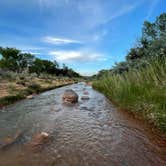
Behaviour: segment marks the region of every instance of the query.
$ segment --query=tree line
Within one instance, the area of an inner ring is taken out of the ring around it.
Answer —
[[[38,76],[43,73],[48,74],[59,76],[76,77],[80,77],[80,75],[76,72],[70,68],[68,68],[64,63],[62,68],[61,69],[57,61],[44,60],[36,57],[33,55],[29,53],[22,53],[19,49],[6,47],[7,48],[0,47],[0,68],[4,70],[7,70],[12,71],[18,73],[28,72],[29,73],[36,73]]]
[[[148,65],[147,63],[149,59],[151,59],[155,57],[161,58],[166,57],[166,13],[163,13],[159,16],[158,16],[154,22],[145,21],[142,28],[142,34],[140,38],[137,42],[136,45],[129,50],[126,56],[126,60],[122,62],[116,63],[115,64],[110,70],[101,70],[98,74],[97,76],[93,76],[99,78],[103,76],[103,75],[114,74],[121,74],[130,70],[136,69],[136,70],[140,68],[145,67]]]

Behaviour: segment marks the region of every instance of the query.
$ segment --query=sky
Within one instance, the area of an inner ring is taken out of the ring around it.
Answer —
[[[60,64],[64,63],[78,72],[83,75],[91,75],[95,74],[102,69],[109,69],[117,62],[123,61],[130,48],[134,45],[141,35],[141,30],[144,20],[154,21],[157,16],[166,11],[166,0],[0,0],[0,46],[7,47],[15,47],[25,52],[31,53],[42,59],[47,59],[52,61],[56,60]]]

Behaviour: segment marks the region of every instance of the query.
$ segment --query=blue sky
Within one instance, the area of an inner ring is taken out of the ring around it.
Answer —
[[[155,17],[166,11],[166,0],[0,0],[0,46],[6,46],[18,48],[25,52],[33,53],[38,57],[51,60],[57,60],[60,64],[64,63],[78,72],[84,75],[91,75],[102,69],[107,69],[114,65],[114,63],[124,60],[127,52],[135,43],[141,34],[141,28],[144,20],[154,21]]]

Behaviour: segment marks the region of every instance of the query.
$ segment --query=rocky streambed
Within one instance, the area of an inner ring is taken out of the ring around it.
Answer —
[[[73,166],[140,166],[144,165],[149,166],[162,166],[166,165],[166,140],[156,133],[152,133],[148,127],[135,120],[131,117],[120,112],[101,94],[92,89],[91,86],[87,85],[84,83],[79,83],[46,92],[36,96],[31,99],[26,99],[8,107],[4,108],[0,111],[0,166]]]

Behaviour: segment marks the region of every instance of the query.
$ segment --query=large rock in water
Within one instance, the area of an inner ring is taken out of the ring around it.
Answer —
[[[78,94],[74,91],[71,89],[69,89],[65,91],[63,95],[63,102],[66,103],[77,103],[78,101]]]

